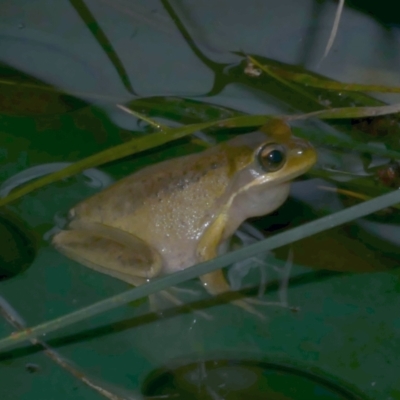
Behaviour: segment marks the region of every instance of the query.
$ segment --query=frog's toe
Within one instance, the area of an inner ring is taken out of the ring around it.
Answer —
[[[235,300],[231,302],[233,304],[254,315],[258,317],[262,320],[265,320],[267,317],[254,308],[251,304],[247,304],[249,303],[247,298],[243,299],[237,300]]]

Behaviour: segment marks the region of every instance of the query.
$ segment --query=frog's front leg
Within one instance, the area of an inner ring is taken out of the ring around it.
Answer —
[[[159,274],[162,267],[162,262],[160,254],[145,242],[136,236],[124,231],[101,224],[87,221],[73,221],[69,226],[70,229],[61,231],[54,236],[52,242],[56,249],[70,258],[84,265],[97,271],[117,278],[136,286],[140,285]]]
[[[201,261],[206,261],[216,257],[217,255],[217,250],[218,246],[221,241],[226,222],[227,215],[225,213],[221,213],[217,218],[210,226],[207,230],[205,235],[202,236],[197,250],[198,256]],[[230,292],[231,288],[225,278],[222,270],[217,270],[199,277],[208,292],[212,295],[217,295]],[[249,299],[240,299],[238,300],[233,300],[231,303],[265,320],[265,316],[259,312],[246,301]]]

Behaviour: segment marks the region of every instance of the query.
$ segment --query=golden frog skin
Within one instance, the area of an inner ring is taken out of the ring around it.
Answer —
[[[250,217],[265,215],[277,209],[288,197],[291,181],[311,168],[316,161],[316,151],[307,141],[293,136],[289,127],[282,120],[272,120],[258,131],[239,136],[202,152],[168,160],[145,168],[136,172],[75,206],[70,212],[71,220],[67,230],[60,231],[53,238],[53,244],[62,253],[88,267],[135,285],[140,285],[154,277],[184,269],[217,256],[220,245],[232,236],[241,223]],[[207,291],[213,295],[228,292],[230,288],[221,270],[204,275],[201,279]],[[252,312],[253,308],[243,300],[234,300],[235,304]]]

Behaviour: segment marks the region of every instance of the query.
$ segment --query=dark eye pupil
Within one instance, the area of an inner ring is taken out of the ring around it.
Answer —
[[[279,164],[283,161],[284,157],[283,153],[279,150],[272,150],[267,156],[267,160],[269,164],[274,165]]]

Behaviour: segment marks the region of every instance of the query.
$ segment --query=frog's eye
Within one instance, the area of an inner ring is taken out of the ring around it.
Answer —
[[[258,160],[261,166],[265,172],[273,172],[278,170],[285,164],[286,158],[285,149],[280,145],[273,143],[269,143],[260,148],[258,155]]]

